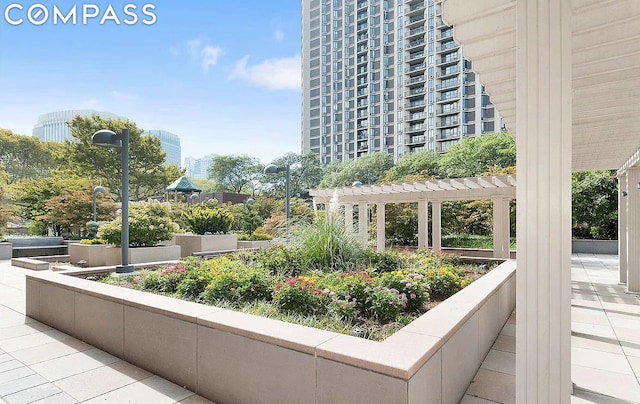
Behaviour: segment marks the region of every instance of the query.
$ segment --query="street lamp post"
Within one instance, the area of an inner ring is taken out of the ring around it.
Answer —
[[[97,198],[97,193],[105,193],[106,189],[104,187],[100,186],[96,186],[93,191],[93,221],[96,222],[97,220],[97,203],[96,196]]]
[[[290,165],[288,164],[284,167],[280,167],[273,164],[270,164],[265,167],[264,172],[266,174],[275,174],[279,172],[285,171],[286,179],[286,193],[285,210],[287,230],[289,225],[290,217]]]
[[[92,144],[103,147],[112,148],[121,148],[121,179],[122,189],[121,194],[122,198],[122,217],[121,244],[122,256],[121,265],[116,266],[116,273],[129,273],[134,271],[134,267],[129,264],[129,222],[128,224],[129,216],[129,129],[123,129],[121,134],[117,134],[109,130],[101,130],[94,133],[92,137]]]

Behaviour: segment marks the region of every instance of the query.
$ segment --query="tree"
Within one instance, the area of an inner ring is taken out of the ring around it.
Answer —
[[[261,173],[263,169],[259,162],[256,158],[246,155],[227,155],[225,156],[217,156],[213,158],[209,173],[209,179],[215,182],[219,191],[228,191],[237,193],[241,193],[250,188],[253,194],[254,188],[253,183]]]
[[[407,154],[399,160],[397,164],[389,169],[386,173],[383,181],[389,183],[396,182],[405,182],[418,176],[426,178],[434,178],[440,176],[440,170],[439,165],[440,155],[436,152],[426,150]]]
[[[91,117],[76,116],[68,123],[74,141],[65,141],[63,147],[56,155],[56,160],[62,165],[75,172],[81,173],[107,188],[119,198],[121,194],[121,156],[120,149],[104,148],[91,144],[91,136],[98,130],[107,129],[120,134],[124,128],[129,128],[130,142],[129,152],[130,158],[129,171],[131,200],[143,199],[155,195],[163,194],[166,186],[183,174],[183,170],[173,166],[163,166],[167,154],[161,150],[160,140],[151,136],[141,136],[142,132],[135,124],[129,121],[103,119],[95,115]]]
[[[393,159],[390,154],[382,152],[371,153],[355,160],[349,160],[345,162],[335,162],[326,167],[324,176],[319,187],[327,188],[345,186],[350,186],[353,182],[358,181],[364,184],[373,184],[378,183],[384,178],[386,171],[390,169],[393,165]]]
[[[480,175],[486,172],[493,167],[510,167],[516,165],[516,151],[515,142],[509,133],[493,133],[478,137],[468,138],[454,145],[443,155],[439,161],[440,169],[444,177],[451,178],[471,177]]]
[[[588,172],[572,173],[572,190],[573,236],[581,238],[615,239],[617,235],[618,206],[617,185],[615,179],[615,173],[611,171],[592,171]]]
[[[290,153],[274,160],[273,164],[280,167],[285,167],[288,163],[290,166],[290,190],[292,196],[298,196],[302,197],[307,194],[309,189],[317,187],[322,178],[323,172],[318,156],[313,153],[309,153],[302,155]],[[273,195],[284,197],[286,192],[286,178],[284,174],[280,175],[263,175],[261,182],[269,187]]]
[[[35,219],[46,223],[56,236],[61,236],[82,237],[86,235],[88,230],[86,224],[93,219],[93,202],[92,187],[82,189],[62,190],[61,194],[52,197],[44,202],[44,206],[45,214],[35,217]],[[115,212],[115,207],[112,199],[108,195],[104,195],[96,199],[96,210],[101,220],[112,220]]]
[[[6,172],[9,183],[12,183],[26,179],[35,179],[49,175],[55,165],[53,154],[61,145],[51,142],[42,142],[37,138],[30,136],[19,135],[5,129],[0,129],[0,163]]]

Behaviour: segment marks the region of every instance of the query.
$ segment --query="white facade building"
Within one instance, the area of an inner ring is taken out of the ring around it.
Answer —
[[[63,110],[40,115],[37,123],[34,127],[32,134],[42,141],[48,141],[61,143],[67,140],[73,140],[67,122],[71,121],[75,116],[90,117],[96,115],[104,119],[119,119],[124,120],[128,119],[109,112],[92,110]]]
[[[186,168],[186,176],[196,179],[207,179],[209,173],[209,169],[211,166],[215,155],[208,155],[201,158],[187,157],[185,160],[184,168]]]
[[[181,167],[181,149],[180,138],[178,135],[162,130],[148,130],[143,133],[143,135],[153,136],[160,140],[162,149],[166,154],[165,165],[176,165],[177,167]]]

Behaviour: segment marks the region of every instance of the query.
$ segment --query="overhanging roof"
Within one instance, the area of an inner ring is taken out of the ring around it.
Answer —
[[[572,171],[581,171],[599,169],[616,169],[622,166],[640,146],[640,0],[571,0],[572,9],[573,83],[573,144]],[[512,134],[516,137],[516,0],[443,0],[443,17],[447,24],[453,25],[456,40],[464,46],[464,56],[472,61],[473,67]]]
[[[315,203],[335,204],[380,203],[391,203],[416,202],[421,200],[438,201],[488,200],[494,197],[515,198],[516,177],[512,175],[505,176],[481,177],[435,180],[430,181],[393,184],[367,185],[324,189],[311,189],[309,192]]]
[[[166,187],[166,191],[187,192],[201,192],[202,190],[197,186],[189,179],[185,176],[182,176],[173,182],[173,183]]]

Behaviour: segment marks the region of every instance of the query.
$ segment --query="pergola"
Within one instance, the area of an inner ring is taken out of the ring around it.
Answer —
[[[431,203],[432,215],[432,250],[441,251],[441,202],[450,201],[483,200],[492,200],[493,212],[494,258],[509,258],[509,236],[510,226],[509,211],[510,201],[515,198],[516,177],[510,176],[501,176],[451,179],[397,184],[366,185],[326,189],[313,189],[309,191],[315,205],[324,204],[329,210],[336,211],[340,206],[344,206],[345,224],[353,223],[353,207],[358,205],[358,233],[361,240],[366,243],[368,237],[367,228],[368,214],[363,214],[371,204],[377,204],[377,249],[381,252],[385,247],[385,204],[418,202],[418,247],[426,249],[428,237],[428,204]],[[347,229],[354,229],[348,225]]]
[[[444,0],[441,14],[446,23],[454,26],[455,35],[509,129],[516,139],[518,179],[517,190],[517,363],[517,403],[570,403],[571,390],[571,172],[598,169],[618,169],[620,184],[620,260],[621,278],[630,293],[640,293],[640,192],[637,185],[640,181],[639,153],[640,135],[640,0]]]

